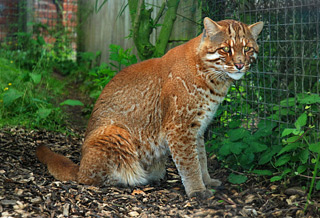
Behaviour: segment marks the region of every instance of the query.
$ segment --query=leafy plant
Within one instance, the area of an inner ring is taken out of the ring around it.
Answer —
[[[132,48],[124,50],[121,46],[112,44],[109,45],[110,51],[109,49],[110,55],[109,59],[114,62],[111,62],[110,64],[113,68],[119,72],[124,67],[130,66],[131,65],[137,63],[137,57],[133,54],[132,53]]]
[[[110,49],[110,58],[109,58],[111,62],[108,64],[104,63],[99,66],[92,68],[89,73],[89,80],[92,81],[90,96],[97,99],[101,92],[104,87],[113,77],[116,73],[117,72],[121,71],[122,68],[133,64],[137,63],[137,59],[135,55],[133,54],[132,53],[132,49],[129,49],[125,50],[118,45],[111,44],[109,47]]]
[[[270,182],[282,180],[289,176],[293,176],[312,171],[315,176],[317,167],[313,168],[313,165],[318,163],[316,147],[320,147],[320,143],[310,143],[310,141],[319,141],[319,137],[315,131],[313,131],[314,127],[313,123],[319,118],[319,114],[318,110],[320,101],[320,96],[313,94],[298,94],[295,98],[291,98],[283,100],[280,105],[273,108],[276,112],[266,120],[260,120],[257,125],[246,119],[242,118],[236,113],[231,117],[223,111],[218,111],[218,118],[223,125],[213,129],[213,137],[207,144],[208,151],[215,153],[224,166],[232,169],[265,176],[270,176]],[[274,122],[268,121],[268,119],[283,119],[283,116],[296,115],[296,111],[302,111],[294,124],[294,128],[284,127],[284,125],[278,125]],[[228,181],[234,183],[238,183],[245,180],[243,175],[237,179],[232,173]],[[278,135],[282,137],[282,143],[277,143],[280,141],[276,136]],[[316,189],[320,188],[320,181],[315,184]],[[247,105],[245,110],[250,112],[250,106]],[[234,99],[230,104],[236,104]],[[226,110],[224,105],[221,110]],[[238,95],[238,100],[242,97]]]
[[[7,125],[20,125],[32,128],[43,128],[55,130],[61,130],[64,122],[64,115],[62,111],[59,107],[54,106],[54,100],[59,93],[61,95],[64,85],[61,83],[50,77],[49,73],[45,71],[39,74],[25,70],[21,70],[15,66],[15,62],[0,58],[0,127]]]

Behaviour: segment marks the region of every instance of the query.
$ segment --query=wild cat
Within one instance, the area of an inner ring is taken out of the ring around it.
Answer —
[[[221,185],[221,181],[210,178],[207,167],[207,161],[204,140],[204,133],[234,80],[238,80],[243,76],[257,56],[259,50],[256,40],[263,27],[263,21],[250,25],[232,20],[226,20],[215,22],[208,18],[204,18],[204,29],[202,34],[186,43],[170,50],[161,58],[150,59],[128,67],[117,74],[105,87],[96,103],[89,121],[82,149],[80,167],[64,156],[55,153],[45,146],[37,147],[37,156],[42,163],[46,164],[50,173],[58,180],[71,180],[90,185],[127,185],[132,186],[145,184],[164,178],[166,159],[170,153],[179,173],[188,196],[206,198],[212,195],[211,191],[206,187]]]

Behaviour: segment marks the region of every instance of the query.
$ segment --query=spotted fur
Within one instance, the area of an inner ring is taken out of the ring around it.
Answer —
[[[221,185],[220,181],[210,178],[207,167],[207,161],[203,136],[219,105],[223,100],[232,82],[241,78],[256,58],[258,51],[256,40],[263,26],[262,22],[257,23],[249,26],[240,22],[229,20],[217,22],[204,18],[204,33],[182,45],[170,50],[163,58],[152,59],[136,64],[124,69],[115,76],[104,89],[96,103],[89,121],[82,150],[82,158],[79,167],[68,159],[51,151],[42,145],[37,150],[38,159],[47,165],[50,172],[55,178],[62,180],[74,180],[84,184],[97,185],[141,185],[164,178],[165,173],[165,163],[168,155],[171,154],[180,175],[188,196],[208,197],[212,193],[205,187]]]

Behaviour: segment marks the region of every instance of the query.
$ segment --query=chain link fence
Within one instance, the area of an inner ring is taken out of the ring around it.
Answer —
[[[254,130],[260,122],[270,121],[277,126],[273,129],[277,134],[271,135],[281,141],[281,135],[283,128],[295,128],[295,122],[302,113],[308,113],[308,125],[306,131],[311,130],[315,132],[311,137],[313,142],[319,140],[320,124],[320,111],[319,104],[320,82],[320,71],[319,67],[320,59],[320,17],[320,0],[273,0],[269,1],[259,0],[212,0],[203,3],[203,17],[207,16],[217,21],[227,19],[232,19],[239,20],[245,23],[250,24],[260,21],[265,23],[263,31],[259,37],[258,42],[260,49],[259,55],[256,63],[242,81],[236,83],[232,93],[232,89],[223,108],[228,109],[230,115],[237,113],[246,124],[247,127]],[[313,104],[314,101],[319,103]]]

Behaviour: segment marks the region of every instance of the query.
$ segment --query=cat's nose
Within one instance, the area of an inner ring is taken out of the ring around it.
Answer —
[[[240,63],[236,63],[234,64],[238,70],[241,70],[244,66],[244,64]]]

